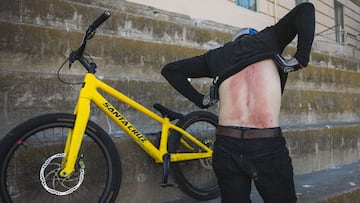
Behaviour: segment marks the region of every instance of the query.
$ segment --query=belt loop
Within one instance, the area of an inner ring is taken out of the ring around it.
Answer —
[[[246,134],[248,130],[249,130],[251,129],[246,127],[242,127],[240,128],[241,134],[241,139],[245,139],[245,132]]]

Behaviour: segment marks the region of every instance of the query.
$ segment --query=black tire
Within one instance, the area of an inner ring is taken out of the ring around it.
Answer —
[[[182,191],[192,197],[199,200],[209,200],[218,197],[220,193],[215,174],[212,168],[212,158],[203,159],[171,163],[171,168],[176,182]],[[198,139],[212,148],[215,141],[215,133],[218,120],[217,116],[212,113],[204,111],[196,111],[188,114],[178,121],[176,125],[184,129]],[[173,131],[169,137],[169,152],[191,152],[189,149],[184,147],[180,142],[181,135],[178,133]],[[200,149],[194,145],[195,150],[199,151]]]
[[[57,176],[59,170],[68,130],[73,128],[74,124],[75,116],[70,114],[57,113],[59,114],[48,114],[36,117],[21,124],[8,133],[0,143],[0,183],[1,195],[5,203],[12,202],[88,202],[114,202],[119,190],[121,179],[121,165],[119,156],[115,145],[106,132],[93,122],[89,121],[83,138],[83,142],[80,148],[79,157],[74,171],[68,180]],[[50,194],[52,188],[56,192]]]

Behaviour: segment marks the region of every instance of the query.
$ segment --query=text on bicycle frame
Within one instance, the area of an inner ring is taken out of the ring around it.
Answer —
[[[129,129],[131,133],[137,137],[142,143],[146,142],[147,140],[131,123],[122,116],[120,112],[119,112],[109,103],[106,102],[102,105],[118,119],[125,127]]]

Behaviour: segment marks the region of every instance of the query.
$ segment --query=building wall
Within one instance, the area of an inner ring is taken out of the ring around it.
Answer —
[[[127,0],[129,1],[173,12],[184,14],[198,20],[209,20],[237,27],[253,27],[257,29],[262,29],[276,22],[295,6],[295,0],[265,0],[257,1],[257,11],[252,11],[236,5],[233,0],[207,0],[205,4],[203,0],[193,0],[189,1],[183,0]],[[326,51],[337,54],[342,54],[360,59],[359,51],[360,45],[360,6],[352,1],[348,0],[337,0],[343,5],[345,32],[345,45],[338,45],[335,41],[335,21],[334,0],[310,0],[309,2],[313,3],[316,9],[316,36],[314,46],[315,49]],[[345,49],[351,49],[341,53],[337,53]]]

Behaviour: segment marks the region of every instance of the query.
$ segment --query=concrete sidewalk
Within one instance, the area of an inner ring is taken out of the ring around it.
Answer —
[[[324,203],[328,202],[335,203],[337,202],[342,203],[346,202],[351,203],[355,203],[360,202],[360,162],[354,163],[333,168],[295,176],[295,185],[299,203],[313,203],[318,202]],[[263,202],[261,198],[255,188],[253,186],[252,195],[252,203],[261,203]],[[171,201],[166,203],[194,203],[199,202],[193,199],[188,198],[183,200]],[[206,201],[206,203],[219,203],[221,198],[218,198],[210,201]]]

